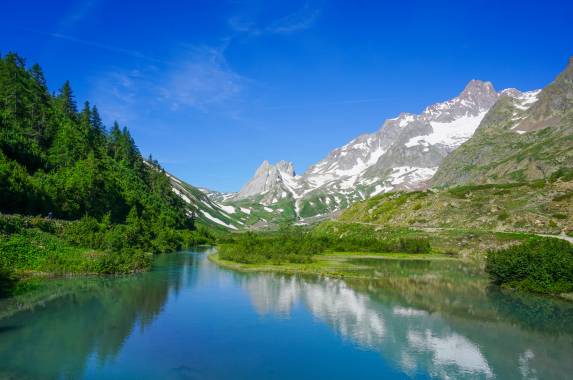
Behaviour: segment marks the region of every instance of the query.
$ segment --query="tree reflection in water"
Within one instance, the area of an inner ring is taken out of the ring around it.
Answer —
[[[23,297],[7,300],[0,307],[5,314],[16,312],[11,309],[26,307],[30,309],[0,320],[0,356],[3,362],[0,377],[9,377],[12,372],[22,377],[23,373],[31,378],[53,379],[60,378],[81,378],[89,358],[96,360],[101,364],[114,359],[134,329],[144,330],[160,313],[171,293],[176,294],[196,278],[188,273],[194,269],[195,255],[178,255],[176,264],[172,258],[157,258],[154,272],[122,277],[100,278],[83,278],[47,281],[46,285],[34,291],[41,294],[27,294]],[[41,301],[47,294],[53,299],[46,302]]]

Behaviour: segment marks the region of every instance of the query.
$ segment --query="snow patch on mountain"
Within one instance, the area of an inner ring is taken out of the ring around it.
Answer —
[[[217,204],[222,210],[230,214],[234,214],[236,212],[236,208],[233,206],[224,205],[220,204]]]
[[[387,180],[393,188],[397,185],[408,183],[417,183],[429,180],[435,173],[438,169],[438,167],[433,167],[429,168],[423,167],[419,167],[404,166],[400,167],[392,168],[392,173],[389,175]]]
[[[190,198],[175,187],[172,187],[172,191],[176,194],[184,201],[188,204],[191,204],[191,202]]]
[[[200,210],[200,211],[205,217],[214,222],[218,224],[234,230],[238,230],[236,229],[238,228],[233,225],[226,223],[219,219],[213,216],[209,213],[204,210]]]
[[[426,146],[440,144],[452,148],[456,148],[471,137],[481,122],[486,113],[486,110],[475,115],[470,115],[461,117],[449,122],[445,122],[429,121],[433,131],[427,135],[415,136],[408,140],[404,145],[409,148],[414,146],[421,145]]]
[[[512,115],[511,119],[515,124],[510,128],[517,133],[522,135],[528,131],[518,129],[522,121],[528,116],[526,112],[532,105],[538,101],[538,96],[541,90],[528,91],[523,93],[518,90],[514,89],[509,89],[502,92],[502,93],[513,98],[513,104],[515,109]]]

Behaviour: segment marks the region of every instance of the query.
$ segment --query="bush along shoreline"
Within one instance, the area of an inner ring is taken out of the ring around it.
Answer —
[[[169,252],[204,244],[214,244],[214,238],[208,230],[201,228],[194,230],[169,230],[160,234],[154,234],[135,222],[118,225],[110,224],[107,220],[99,221],[91,217],[85,217],[76,221],[50,220],[40,217],[31,217],[15,215],[1,215],[0,220],[0,296],[8,296],[20,279],[35,275],[46,275],[55,276],[81,274],[99,275],[124,274],[148,270],[150,268],[153,254]]]
[[[431,252],[431,247],[429,239],[421,237],[399,237],[383,239],[370,237],[360,238],[341,238],[311,231],[306,231],[299,228],[288,227],[282,229],[277,233],[258,234],[250,232],[230,237],[226,240],[221,240],[219,247],[219,258],[245,264],[258,264],[311,263],[313,256],[327,252],[367,252],[390,253],[407,253],[418,254]]]
[[[573,293],[573,244],[557,238],[541,237],[534,237],[523,243],[503,249],[488,252],[486,263],[486,271],[491,277],[494,282],[502,287],[515,289],[544,294],[560,295]]]

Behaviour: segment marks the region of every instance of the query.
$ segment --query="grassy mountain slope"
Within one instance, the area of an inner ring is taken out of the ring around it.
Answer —
[[[517,101],[508,97],[502,97],[488,113],[473,136],[445,159],[432,180],[433,186],[449,186],[463,184],[503,183],[529,181],[549,177],[561,168],[573,167],[573,57],[564,71],[538,95],[538,100],[528,109],[523,109]]]
[[[558,234],[562,231],[573,233],[573,171],[561,175],[554,175],[549,181],[540,181],[504,184],[468,185],[439,190],[431,190],[412,192],[387,193],[353,205],[340,216],[339,220],[343,222],[355,222],[398,227],[405,227],[461,229],[531,232],[549,234]]]
[[[294,202],[291,198],[283,198],[278,202],[268,206],[263,204],[259,196],[242,199],[229,199],[228,194],[218,193],[195,187],[167,172],[173,191],[185,202],[187,213],[194,216],[198,222],[214,228],[229,231],[237,231],[251,229],[273,228],[286,222],[294,222],[296,218]]]
[[[211,227],[224,230],[239,230],[244,224],[241,220],[242,213],[226,207],[219,204],[215,201],[210,199],[208,195],[202,190],[187,183],[176,177],[171,174],[167,174],[170,180],[173,192],[179,196],[185,204],[186,213],[196,219],[198,222]]]

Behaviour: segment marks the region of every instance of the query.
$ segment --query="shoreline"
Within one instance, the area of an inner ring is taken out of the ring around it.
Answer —
[[[389,261],[413,261],[458,262],[473,265],[470,261],[463,260],[457,257],[453,257],[442,254],[419,254],[385,253],[343,252],[330,252],[325,254],[317,255],[313,258],[313,262],[304,264],[292,263],[274,264],[268,263],[252,264],[240,263],[229,260],[220,259],[218,253],[208,254],[208,260],[213,263],[225,269],[234,270],[242,272],[257,272],[297,274],[310,274],[322,276],[341,278],[350,278],[367,279],[371,277],[358,273],[350,273],[349,271],[353,269],[360,269],[361,267],[357,265],[344,262],[348,259],[359,259]]]

